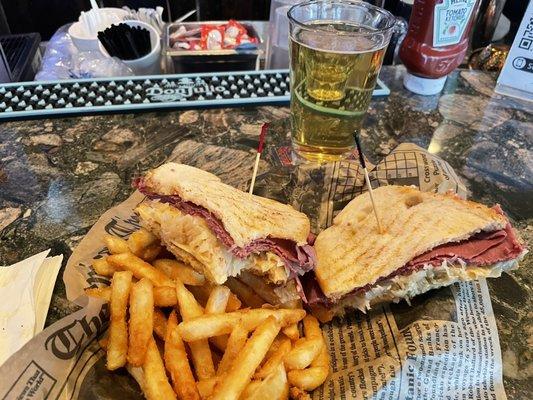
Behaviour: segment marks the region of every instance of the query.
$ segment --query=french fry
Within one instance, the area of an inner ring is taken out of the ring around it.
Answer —
[[[214,362],[213,364],[212,356],[208,341],[206,339],[202,339],[202,340],[190,342],[188,343],[191,353],[196,374],[199,380],[207,379],[215,375]]]
[[[248,400],[253,394],[257,388],[261,385],[261,381],[259,380],[252,380],[246,387],[240,397],[240,399],[246,399]]]
[[[220,314],[225,312],[227,305],[231,291],[225,286],[214,286],[210,294],[205,307],[205,314]],[[219,336],[210,338],[210,342],[216,347],[220,350],[224,352],[226,348],[228,339],[228,335]]]
[[[153,330],[156,335],[163,340],[165,340],[166,335],[167,323],[167,319],[165,315],[160,309],[156,308],[155,307],[153,314]]]
[[[106,234],[104,237],[104,242],[106,246],[111,254],[116,254],[127,253],[130,251],[127,242],[123,239],[116,236],[111,236],[113,235]]]
[[[265,321],[268,317],[273,316],[280,322],[280,325],[284,327],[297,322],[303,318],[306,314],[304,310],[300,309],[291,310],[287,309],[281,309],[277,310],[271,309],[246,309],[224,314],[217,314],[205,315],[180,323],[179,327],[182,338],[187,342],[230,333],[238,322],[241,321],[246,330],[251,331]]]
[[[303,369],[309,366],[311,363],[318,355],[324,345],[321,338],[301,338],[294,346],[289,353],[285,356],[284,361],[285,366],[288,371],[296,369]]]
[[[153,288],[154,298],[154,305],[157,307],[169,307],[176,306],[177,302],[176,292],[174,286],[171,287],[167,286],[162,286]],[[85,292],[88,296],[98,298],[103,300],[109,302],[111,293],[111,287],[103,287],[101,288],[89,288],[85,289]]]
[[[207,399],[209,399],[213,392],[216,385],[219,381],[220,377],[216,376],[211,378],[197,382],[196,386],[202,400]]]
[[[166,286],[154,287],[154,302],[156,306],[161,307],[171,307],[176,306],[177,302],[176,291],[174,285],[170,286]]]
[[[329,373],[329,368],[322,366],[312,367],[306,369],[300,370],[292,370],[287,373],[287,377],[290,385],[306,391],[312,391],[324,383]]]
[[[290,339],[285,337],[274,352],[269,356],[265,356],[266,360],[260,368],[254,375],[254,379],[263,379],[273,373],[280,364],[283,365],[283,361],[285,356],[291,351],[291,343]]]
[[[211,290],[212,290],[212,285],[207,284],[200,286],[189,286],[189,290],[193,293],[195,297],[200,304],[204,305],[206,304]],[[231,293],[227,303],[226,312],[232,312],[237,310],[241,308],[242,303],[234,293]]]
[[[107,350],[108,342],[108,337],[105,337],[98,340],[98,343],[103,350]]]
[[[329,355],[325,341],[318,321],[315,317],[311,315],[307,315],[303,320],[304,330],[305,336],[312,339],[317,338],[321,338],[323,345],[317,357],[312,361],[311,366],[316,367],[322,366],[327,368],[329,373],[330,364],[330,360]]]
[[[154,301],[154,305],[158,307],[171,307],[177,304],[176,290],[175,292],[174,284],[172,287],[167,286],[153,287]],[[98,298],[103,300],[109,302],[111,293],[111,287],[102,287],[100,288],[86,288],[85,292],[88,296]]]
[[[308,338],[321,338],[323,341],[323,335],[318,320],[312,315],[306,315],[303,320],[303,324],[305,336]]]
[[[168,307],[175,306],[177,302],[176,292],[173,284],[173,287],[162,286],[160,287],[154,287],[154,297],[155,305],[161,307]],[[235,311],[240,308],[241,303],[234,294],[230,294],[228,300],[226,308],[226,312]],[[195,289],[201,288],[200,287],[190,286],[189,291],[193,293],[195,298],[198,299]],[[205,304],[209,295],[208,293],[205,300],[203,303]],[[199,304],[202,302],[198,300]]]
[[[142,367],[144,374],[144,381],[142,386],[145,396],[148,400],[176,399],[176,395],[171,386],[166,375],[165,367],[154,338],[152,337],[149,341],[144,363]]]
[[[234,361],[243,348],[248,338],[248,331],[244,328],[242,324],[237,324],[230,335],[227,344],[226,349],[224,353],[221,361],[218,366],[217,372],[217,376],[220,376],[228,371],[232,365]]]
[[[164,359],[166,367],[169,372],[174,390],[177,394],[179,399],[184,400],[199,400],[200,396],[189,362],[184,343],[179,335],[177,327],[177,318],[176,313],[174,310],[169,316],[165,341],[164,352]]]
[[[297,341],[299,338],[299,332],[298,325],[296,324],[292,324],[282,329],[282,332],[293,341]]]
[[[161,271],[167,275],[170,279],[174,280],[178,279],[182,281],[185,285],[192,286],[200,286],[204,285],[206,281],[204,276],[196,271],[191,267],[179,261],[170,259],[158,259],[153,262],[153,266]]]
[[[325,367],[329,374],[330,364],[330,360],[328,351],[326,346],[324,345],[321,349],[318,355],[313,361],[311,364],[311,367]]]
[[[277,350],[282,343],[286,341],[287,337],[283,334],[279,334],[274,341],[268,351],[266,357],[266,359],[270,358]]]
[[[196,374],[199,380],[207,379],[215,375],[215,371],[210,348],[207,338],[203,338],[195,341],[191,341],[189,345]],[[203,315],[204,310],[196,300],[191,292],[185,287],[181,281],[176,280],[176,292],[180,313],[184,321],[186,321]]]
[[[258,295],[248,286],[238,280],[234,278],[229,278],[225,283],[226,286],[229,287],[232,292],[236,294],[239,299],[247,306],[253,308],[261,308],[265,301]]]
[[[174,286],[174,282],[163,273],[148,263],[134,255],[130,253],[124,253],[113,255],[108,257],[107,260],[112,266],[121,270],[130,270],[137,279],[147,278],[152,282],[154,286]]]
[[[289,371],[287,375],[290,385],[306,391],[311,391],[323,384],[329,374],[330,364],[328,351],[317,319],[309,314],[303,319],[304,331],[306,338],[313,339],[319,339],[322,341],[322,345],[318,354],[311,363],[311,367],[304,369]]]
[[[100,258],[102,259],[97,259],[93,261],[92,266],[96,273],[100,275],[105,276],[112,277],[116,269],[112,266],[106,261],[106,258]]]
[[[154,317],[153,284],[148,279],[144,278],[132,286],[130,296],[130,304],[129,313],[130,317],[129,324],[129,342],[127,359],[129,364],[139,367],[143,364],[149,340],[152,338]]]
[[[289,390],[289,396],[291,400],[311,400],[311,396],[306,392],[300,389],[295,387],[291,387]]]
[[[153,244],[143,249],[139,257],[144,260],[148,262],[151,262],[157,258],[161,252],[162,252],[163,248],[160,244],[156,243]]]
[[[210,294],[205,307],[205,314],[219,314],[224,313],[230,296],[231,292],[229,288],[225,286],[217,286],[213,288]]]
[[[248,400],[261,400],[265,399],[274,400],[286,400],[289,396],[289,386],[286,373],[282,363],[278,363],[274,370],[267,377],[254,387],[250,389],[245,398]]]
[[[84,290],[87,296],[91,297],[98,298],[107,302],[109,302],[111,297],[111,287],[101,287],[97,288],[87,288]]]
[[[127,240],[127,244],[129,251],[137,256],[142,258],[143,250],[154,244],[159,245],[159,241],[157,237],[150,232],[143,228],[141,228],[131,234]]]
[[[298,326],[298,324],[292,324],[282,329],[282,332],[293,341],[297,341],[298,340],[300,336]],[[281,306],[282,308],[293,309],[301,309],[302,307],[302,303],[300,299],[296,300],[293,300],[285,303]]]
[[[126,313],[132,278],[132,273],[128,271],[121,271],[114,274],[111,285],[110,308],[110,319],[109,338],[107,348],[107,369],[112,370],[122,367],[126,364],[128,347],[128,332],[126,318]]]
[[[197,302],[194,296],[183,284],[180,280],[175,280],[175,290],[177,298],[177,303],[179,307],[180,313],[184,321],[187,321],[204,315],[204,310],[202,306]]]
[[[238,399],[250,381],[253,374],[256,369],[260,364],[273,341],[281,329],[279,321],[271,315],[259,325],[235,360],[232,366],[223,380],[221,380],[216,386],[211,400],[221,400]]]

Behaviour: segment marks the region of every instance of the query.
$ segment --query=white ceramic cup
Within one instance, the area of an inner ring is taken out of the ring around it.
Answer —
[[[72,41],[79,51],[99,51],[99,41],[96,35],[95,36],[91,36],[87,34],[82,23],[78,21],[79,22],[75,22],[69,27],[68,32],[71,37]],[[119,8],[103,8],[99,11],[114,15],[118,21],[115,23],[119,23],[128,13],[127,11]]]
[[[122,60],[125,64],[131,68],[136,75],[151,75],[160,73],[161,40],[157,31],[150,25],[140,21],[134,20],[128,21],[121,22],[132,27],[140,27],[148,30],[150,33],[151,51],[146,55],[140,58],[132,60]],[[104,55],[109,56],[103,45],[99,42],[99,49]]]

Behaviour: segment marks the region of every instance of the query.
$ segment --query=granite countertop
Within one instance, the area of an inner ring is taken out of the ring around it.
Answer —
[[[129,196],[133,177],[169,158],[210,169],[216,164],[225,180],[238,186],[245,182],[250,172],[261,124],[271,122],[270,140],[280,146],[288,144],[289,107],[193,110],[153,113],[80,117],[10,122],[0,124],[0,265],[11,264],[50,247],[52,255],[64,254],[66,260],[76,245],[102,213]],[[391,96],[372,101],[361,135],[368,158],[375,163],[402,142],[412,142],[447,160],[467,186],[470,198],[489,204],[500,203],[531,249],[533,233],[533,104],[493,95],[494,77],[484,73],[458,70],[450,76],[442,95],[427,97],[413,95],[402,88],[403,67],[384,67],[380,77],[391,88]],[[529,254],[521,263],[521,268],[488,282],[501,342],[505,388],[509,399],[528,399],[533,391],[533,334],[531,288],[533,259]],[[307,193],[287,190],[298,179],[299,167],[291,167],[289,172],[272,164],[273,156],[262,161],[257,189],[260,195],[271,182],[282,182],[267,194],[290,203],[290,196],[297,196],[305,201]],[[76,309],[66,298],[62,279],[57,279],[47,325]]]

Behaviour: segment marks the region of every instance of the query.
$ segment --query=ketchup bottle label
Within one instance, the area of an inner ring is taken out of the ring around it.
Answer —
[[[433,47],[439,47],[453,45],[459,43],[467,26],[476,3],[476,0],[443,0],[442,4],[436,4],[434,10]]]

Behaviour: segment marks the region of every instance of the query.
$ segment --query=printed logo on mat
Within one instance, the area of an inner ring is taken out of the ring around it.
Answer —
[[[216,86],[209,84],[202,78],[199,77],[194,80],[190,78],[182,78],[177,81],[177,83],[173,81],[162,86],[157,83],[151,87],[145,89],[146,95],[150,100],[152,102],[165,102],[182,101],[194,96],[198,97],[197,100],[204,100],[203,95],[211,95],[224,92],[226,88],[220,85]]]
[[[57,381],[41,367],[36,362],[32,361],[24,370],[7,393],[2,400],[13,399],[32,399],[36,397],[37,393],[41,394],[44,393],[50,393]]]

